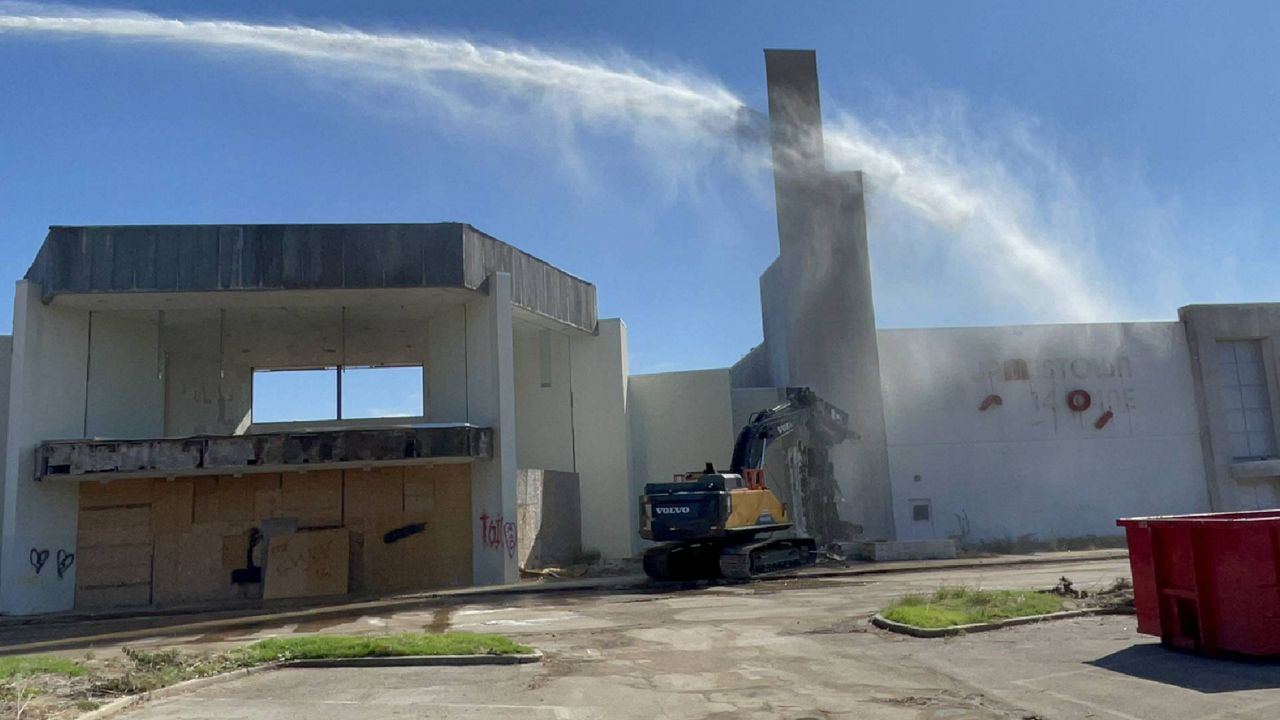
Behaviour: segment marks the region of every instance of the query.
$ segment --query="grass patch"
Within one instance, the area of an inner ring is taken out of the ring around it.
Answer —
[[[31,656],[14,656],[0,658],[0,682],[9,682],[19,679],[41,674],[61,675],[68,677],[78,677],[86,672],[85,668],[77,662],[56,656],[44,655],[33,655]]]
[[[242,651],[251,662],[260,663],[291,659],[353,658],[425,655],[514,654],[530,653],[532,649],[499,635],[460,633],[436,634],[415,633],[384,636],[347,636],[313,635],[264,639],[253,644]]]
[[[960,587],[944,587],[929,595],[911,595],[901,598],[880,613],[888,620],[923,628],[943,628],[967,624],[991,622],[1013,618],[1046,614],[1060,611],[1063,606],[1063,597],[1046,592],[1001,590],[997,591],[977,590]]]

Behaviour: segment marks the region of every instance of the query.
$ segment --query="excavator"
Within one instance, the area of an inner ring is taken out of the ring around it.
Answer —
[[[736,439],[729,470],[717,472],[711,462],[701,471],[677,475],[673,482],[647,483],[639,500],[640,537],[660,543],[648,549],[642,558],[645,573],[655,580],[747,579],[809,565],[816,561],[816,541],[808,537],[768,539],[770,535],[793,527],[787,508],[765,484],[765,458],[769,445],[803,427],[808,430],[810,442],[826,448],[854,436],[848,427],[848,414],[824,401],[809,388],[787,388],[785,402],[753,414]]]

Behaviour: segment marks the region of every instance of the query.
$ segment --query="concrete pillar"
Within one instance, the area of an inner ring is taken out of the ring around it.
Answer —
[[[474,425],[493,427],[493,458],[474,463],[472,470],[472,514],[476,535],[473,544],[473,582],[477,584],[497,584],[518,582],[516,444],[511,287],[510,273],[500,272],[489,275],[486,285],[487,295],[467,303],[465,313],[467,420]]]
[[[85,422],[87,357],[89,337],[88,312],[41,304],[40,286],[27,281],[19,281],[15,298],[13,352],[10,376],[9,422],[4,471],[3,535],[0,539],[0,613],[28,614],[71,610],[74,604],[75,562],[78,510],[78,485],[68,481],[35,481],[35,447],[44,440],[82,437]]]
[[[815,55],[810,51],[766,51],[771,131],[780,254],[778,270],[785,300],[785,339],[788,385],[809,386],[829,401],[850,413],[852,427],[861,438],[843,444],[833,453],[845,503],[842,518],[862,526],[868,538],[892,538],[894,534],[886,436],[866,228],[866,214],[861,173],[832,173],[825,168]]]
[[[575,467],[580,479],[582,545],[585,550],[596,550],[605,558],[620,559],[632,556],[634,538],[638,532],[636,506],[637,498],[632,496],[630,477],[631,462],[627,400],[628,386],[627,336],[625,323],[618,319],[599,320],[596,336],[573,336],[570,346]]]

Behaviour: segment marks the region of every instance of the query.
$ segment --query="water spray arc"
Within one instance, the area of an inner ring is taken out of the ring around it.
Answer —
[[[389,86],[468,112],[484,112],[483,106],[470,100],[474,93],[519,101],[571,128],[610,132],[683,147],[695,146],[738,155],[742,167],[762,169],[769,163],[761,115],[720,83],[690,73],[664,70],[621,56],[607,61],[526,47],[485,44],[443,35],[368,32],[346,28],[259,24],[226,20],[178,19],[142,13],[92,11],[74,7],[0,2],[0,32],[156,43],[234,53],[255,53],[289,61],[302,72],[332,73]],[[963,167],[941,160],[906,137],[885,137],[871,132],[854,120],[825,130],[826,164],[834,170],[863,169],[873,192],[883,192],[913,214],[946,232],[993,273],[995,296],[1024,304],[1042,320],[1092,321],[1110,314],[1110,304],[1091,288],[1081,268],[1059,247],[1062,237],[1030,210],[1009,201],[1006,186],[977,179]]]

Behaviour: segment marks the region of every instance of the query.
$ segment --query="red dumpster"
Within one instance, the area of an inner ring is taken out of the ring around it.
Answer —
[[[1139,633],[1159,636],[1165,644],[1213,655],[1223,651],[1257,656],[1280,655],[1280,510],[1119,519],[1116,524],[1125,528],[1133,580]]]

